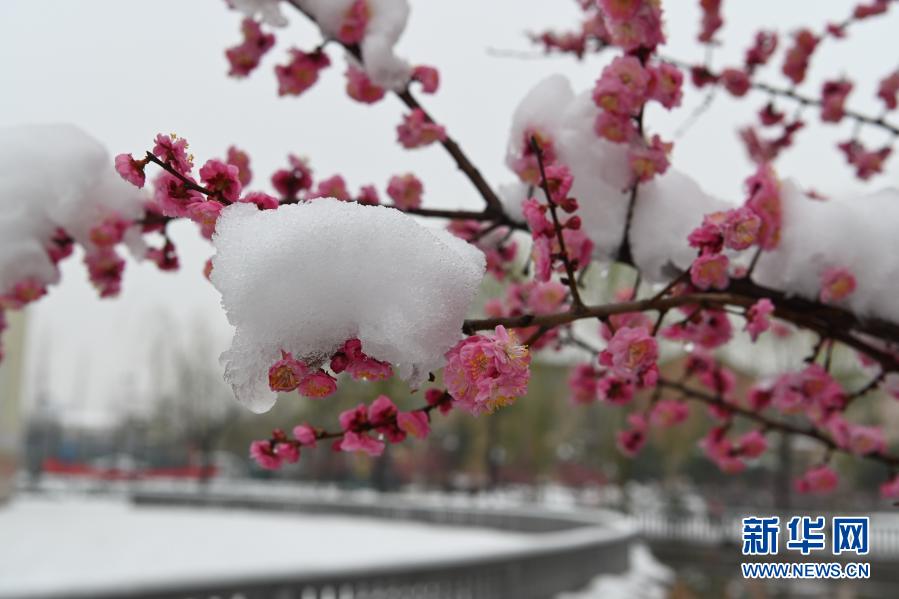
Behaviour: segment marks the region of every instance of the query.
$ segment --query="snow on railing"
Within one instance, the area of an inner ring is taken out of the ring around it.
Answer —
[[[679,519],[656,513],[644,513],[634,515],[634,524],[643,536],[650,541],[677,541],[697,545],[718,545],[727,543],[735,545],[742,543],[742,531],[741,516],[728,516],[716,519],[705,517],[690,517]],[[861,514],[823,513],[816,511],[815,515],[825,515],[828,521],[834,516],[855,515],[862,515],[871,517],[869,532],[871,556],[875,558],[899,557],[899,518],[892,514]],[[783,523],[795,515],[807,515],[800,513],[784,513],[770,514],[763,515],[779,515]],[[754,514],[752,510],[747,510],[746,515]]]
[[[424,558],[395,565],[356,567],[349,563],[339,568],[293,576],[277,575],[153,585],[88,593],[92,598],[125,597],[136,599],[215,598],[268,599],[353,599],[397,597],[470,599],[508,597],[519,599],[545,599],[561,592],[581,589],[598,575],[623,573],[629,568],[629,550],[635,538],[634,529],[615,513],[596,511],[557,512],[544,509],[503,506],[492,507],[412,501],[409,497],[379,495],[375,502],[370,494],[277,492],[265,495],[237,487],[229,489],[216,485],[202,492],[185,488],[153,489],[146,487],[136,489],[131,496],[136,505],[227,508],[384,518],[454,526],[472,526],[536,534],[540,542],[518,548],[487,552],[473,552],[470,557],[435,560]]]

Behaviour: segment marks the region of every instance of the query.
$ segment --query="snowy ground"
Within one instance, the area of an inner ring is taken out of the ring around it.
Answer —
[[[538,536],[459,526],[450,527],[376,519],[217,509],[136,507],[127,502],[124,495],[90,496],[69,483],[53,492],[39,495],[20,494],[12,503],[0,507],[0,598],[136,586],[143,584],[217,578],[290,574],[403,563],[437,561],[520,548],[539,542]],[[635,545],[631,550],[631,570],[623,575],[598,577],[587,590],[560,595],[559,599],[660,599],[665,597],[674,573],[654,559],[645,546]],[[267,484],[267,493],[297,493],[295,485],[283,488]],[[454,503],[450,497],[421,497],[422,502]],[[245,490],[250,495],[258,488],[249,484]]]
[[[404,561],[436,560],[519,547],[536,541],[527,535],[461,527],[440,527],[371,519],[227,510],[135,507],[115,499],[62,499],[23,497],[0,509],[0,596],[107,588],[131,584],[218,577],[316,571],[345,567],[393,564]]]

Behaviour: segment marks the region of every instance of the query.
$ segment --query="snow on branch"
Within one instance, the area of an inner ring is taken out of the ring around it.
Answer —
[[[359,339],[367,356],[393,365],[398,375],[415,386],[444,365],[444,354],[460,339],[462,323],[484,273],[484,256],[479,250],[442,230],[429,229],[396,209],[343,202],[332,199],[319,199],[263,212],[246,203],[225,208],[216,227],[212,280],[221,293],[223,306],[236,329],[232,347],[222,357],[228,381],[241,401],[255,411],[266,411],[276,401],[265,375],[284,350],[312,367],[322,364],[349,339]]]

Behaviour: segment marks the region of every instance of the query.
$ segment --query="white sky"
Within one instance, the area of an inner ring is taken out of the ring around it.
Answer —
[[[478,208],[481,201],[439,147],[407,152],[393,141],[403,106],[391,97],[372,108],[355,103],[345,96],[342,59],[332,51],[335,64],[316,87],[299,98],[278,98],[272,66],[281,61],[289,44],[310,48],[320,41],[317,32],[287,8],[292,25],[277,32],[279,43],[249,81],[227,78],[223,49],[239,41],[239,15],[225,10],[223,0],[2,0],[0,8],[0,125],[65,121],[75,123],[105,143],[111,153],[144,151],[157,131],[185,135],[199,160],[221,155],[233,143],[251,152],[256,188],[264,185],[289,151],[310,157],[317,176],[342,173],[354,189],[371,182],[383,189],[390,175],[414,170],[423,179],[429,206]],[[99,302],[78,259],[70,259],[63,269],[63,282],[30,311],[26,395],[31,398],[42,385],[69,418],[95,423],[133,408],[138,398],[148,396],[158,381],[158,339],[166,335],[188,344],[190,336],[207,330],[216,349],[225,349],[231,336],[215,291],[199,274],[212,248],[184,223],[172,228],[183,263],[178,274],[161,273],[149,265],[128,264],[121,298]],[[573,23],[577,13],[572,0],[411,0],[412,16],[399,51],[416,63],[435,64],[442,74],[440,94],[423,98],[428,109],[443,123],[494,185],[512,179],[502,163],[511,112],[531,86],[553,71],[569,74],[578,90],[590,87],[607,59],[595,56],[580,65],[567,58],[525,60],[490,56],[488,48],[531,50],[523,32]],[[710,110],[676,144],[672,162],[715,194],[738,201],[750,167],[734,129],[750,120],[762,97],[736,103],[720,94]],[[894,14],[859,25],[845,42],[825,42],[813,59],[810,81],[801,90],[817,96],[821,79],[847,75],[858,82],[848,105],[874,115],[882,108],[874,98],[876,81],[899,62],[895,33],[899,28],[898,10]],[[855,2],[835,0],[725,2],[724,46],[714,56],[715,67],[738,64],[756,29],[775,27],[783,33],[802,23],[818,28],[849,13]],[[779,161],[780,173],[825,193],[837,195],[899,184],[899,159],[893,157],[887,173],[866,186],[854,180],[833,144],[850,136],[850,123],[800,133],[797,147]],[[703,51],[693,43],[699,18],[696,0],[667,0],[668,56],[698,60]],[[651,110],[647,127],[669,139],[704,95],[687,84],[685,105],[673,113]],[[762,78],[784,86],[784,80],[772,66]],[[887,140],[884,133],[873,131],[867,139],[878,145]],[[806,114],[813,129],[818,115]]]

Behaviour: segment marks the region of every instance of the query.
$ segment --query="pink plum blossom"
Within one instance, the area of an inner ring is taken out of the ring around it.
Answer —
[[[429,419],[427,413],[419,410],[408,412],[400,412],[397,417],[397,424],[400,429],[413,436],[420,439],[426,438],[430,431]]]
[[[825,464],[808,470],[797,480],[795,485],[796,489],[799,493],[825,493],[834,490],[837,486],[839,481],[838,476],[835,471]]]
[[[115,156],[115,168],[117,172],[123,179],[139,188],[143,187],[146,179],[144,169],[147,160],[135,160],[130,154],[124,153]]]
[[[439,410],[441,414],[447,414],[452,410],[453,404],[452,396],[448,393],[439,389],[428,389],[425,393],[425,398],[428,405],[435,407]]]
[[[15,310],[20,309],[26,305],[40,298],[46,294],[46,286],[33,278],[26,278],[15,283],[9,292],[0,296],[0,309],[8,309]]]
[[[621,115],[636,115],[639,111],[648,96],[651,78],[650,72],[646,70],[638,59],[632,56],[617,56],[609,65],[605,67],[593,90],[593,99],[595,104],[605,111]]]
[[[661,399],[654,404],[650,412],[650,421],[652,425],[658,427],[669,428],[685,421],[689,416],[689,407],[685,402],[672,399]]]
[[[665,36],[662,29],[661,8],[661,3],[655,0],[598,0],[601,11],[605,28],[612,43],[629,52],[644,48],[650,50],[665,42]]]
[[[628,154],[628,159],[631,171],[637,181],[645,182],[666,171],[669,165],[668,155],[672,147],[671,143],[663,142],[658,135],[653,135],[649,144],[631,149]]]
[[[627,143],[634,139],[638,134],[633,120],[630,116],[622,115],[606,111],[600,111],[594,122],[594,131],[598,137],[605,139],[614,143]]]
[[[246,187],[252,181],[252,172],[250,166],[250,159],[248,154],[235,146],[230,146],[227,151],[225,162],[238,168],[238,179],[242,187]]]
[[[208,239],[212,239],[217,221],[223,207],[222,203],[210,200],[191,204],[187,208],[187,216],[193,221],[199,224],[202,236]]]
[[[625,405],[631,402],[634,396],[635,390],[635,384],[628,379],[619,377],[612,374],[607,374],[598,380],[596,387],[596,397],[599,401],[613,405]]]
[[[725,247],[735,250],[744,250],[757,243],[762,224],[761,218],[753,211],[745,206],[726,212],[727,216],[722,224]]]
[[[745,329],[750,335],[753,342],[755,342],[761,334],[770,328],[770,316],[774,311],[774,304],[767,298],[761,298],[746,311],[746,322]]]
[[[833,303],[841,301],[853,293],[856,288],[856,280],[854,276],[848,269],[839,267],[832,267],[825,269],[821,276],[821,287],[819,295],[820,301],[824,303]]]
[[[330,375],[323,370],[320,369],[309,374],[302,379],[298,386],[299,392],[302,396],[315,399],[329,396],[336,392],[337,388],[336,380]]]
[[[244,40],[239,44],[227,49],[225,53],[231,68],[228,74],[234,77],[246,77],[258,66],[263,55],[269,51],[275,44],[275,36],[262,31],[259,23],[252,19],[247,18],[242,21],[241,28]]]
[[[766,164],[760,164],[755,174],[746,181],[746,186],[749,192],[749,198],[745,205],[761,218],[761,225],[758,233],[759,237],[758,245],[767,251],[776,248],[779,243],[782,223],[782,210],[780,196],[780,184],[770,166]]]
[[[260,210],[269,210],[278,208],[280,200],[264,192],[250,192],[239,199],[239,202],[255,204]]]
[[[282,169],[275,172],[271,179],[272,184],[276,191],[284,197],[290,199],[294,198],[298,195],[300,191],[310,189],[313,183],[312,171],[305,160],[292,155],[287,158],[290,165],[290,169]]]
[[[208,189],[217,194],[228,202],[236,202],[239,197],[241,189],[240,177],[239,176],[240,172],[238,167],[215,159],[211,159],[202,166],[199,172],[201,179]]]
[[[187,208],[193,203],[205,201],[205,196],[201,193],[190,189],[178,178],[166,172],[161,172],[155,181],[154,198],[159,209],[163,215],[170,217],[187,217]],[[194,183],[193,179],[188,176],[188,180]]]
[[[690,268],[690,277],[691,281],[698,289],[705,290],[712,288],[720,290],[727,288],[729,281],[728,269],[729,265],[729,260],[725,255],[721,254],[713,255],[705,254],[696,258]]]
[[[417,108],[403,117],[403,121],[397,128],[398,140],[402,146],[408,149],[420,148],[436,142],[446,140],[446,130],[441,126],[431,121],[421,109]]]
[[[439,87],[439,72],[435,67],[420,65],[413,68],[412,75],[412,79],[419,82],[422,86],[422,91],[428,94],[432,94],[436,93]]]
[[[839,144],[838,147],[844,154],[849,164],[856,168],[856,176],[863,180],[867,180],[874,175],[882,172],[884,163],[892,152],[892,147],[888,145],[878,150],[868,150],[857,140],[855,139]]]
[[[343,177],[339,175],[334,175],[332,177],[320,180],[316,188],[315,193],[310,197],[317,198],[333,198],[344,201],[351,201],[351,196],[346,183]]]
[[[372,457],[379,457],[383,452],[385,447],[385,443],[375,439],[365,433],[358,433],[350,431],[344,433],[343,438],[339,445],[340,450],[346,452],[362,452]]]
[[[337,33],[337,39],[344,44],[358,44],[363,40],[368,23],[371,16],[371,11],[367,0],[355,0],[349,7],[344,14]]]
[[[726,68],[721,73],[721,81],[727,91],[737,98],[743,96],[750,90],[751,82],[747,73],[743,70],[731,68]]]
[[[616,435],[616,443],[619,450],[627,456],[631,457],[637,454],[644,445],[647,439],[647,425],[646,418],[641,413],[633,413],[628,416],[628,428],[618,432]]]
[[[282,358],[276,362],[270,367],[268,375],[269,385],[270,389],[277,392],[289,392],[297,389],[301,381],[305,378],[309,371],[308,367],[302,362],[294,359],[290,353],[282,352]]]
[[[372,185],[365,185],[361,187],[356,200],[359,204],[368,205],[380,205],[380,200],[377,189]]]
[[[178,172],[183,175],[189,175],[193,166],[192,156],[187,154],[188,144],[184,138],[180,138],[175,134],[166,135],[159,133],[155,139],[155,144],[152,152],[155,156]]]
[[[422,202],[423,184],[414,174],[408,173],[404,175],[399,175],[391,177],[387,189],[387,194],[393,201],[395,207],[401,210],[406,210],[412,208],[420,208]]]
[[[651,78],[649,88],[649,93],[652,98],[666,108],[671,109],[680,105],[682,97],[683,74],[679,68],[669,63],[663,62],[650,69],[650,74]]]
[[[617,330],[608,344],[607,349],[602,352],[599,357],[600,364],[609,367],[614,375],[626,381],[634,383],[640,386],[654,386],[658,376],[657,360],[658,356],[658,343],[644,328],[636,328],[624,327]]]
[[[778,45],[778,34],[774,31],[765,31],[763,30],[756,33],[753,44],[747,51],[745,55],[745,63],[747,70],[751,72],[757,67],[766,64],[776,50]]]
[[[737,443],[737,451],[743,456],[750,458],[756,458],[762,455],[767,449],[767,441],[765,436],[760,430],[753,430],[740,437]]]
[[[268,470],[277,470],[282,465],[282,457],[276,453],[275,449],[270,441],[266,440],[257,440],[250,443],[249,453],[251,458],[261,467]]]
[[[571,392],[571,399],[576,404],[588,404],[592,403],[597,399],[598,383],[599,374],[592,364],[585,363],[575,365],[570,374],[568,380],[568,385]]]
[[[320,71],[331,65],[330,58],[323,52],[317,52],[307,53],[293,48],[290,52],[290,61],[284,65],[276,65],[275,72],[279,87],[278,92],[280,96],[289,95],[296,96],[302,94],[314,85],[318,80]]]
[[[886,110],[895,110],[899,104],[899,68],[891,73],[880,82],[878,87],[877,96],[884,102]]]
[[[294,427],[292,432],[295,439],[303,446],[316,447],[317,437],[316,432],[314,428],[307,424],[302,424]]]
[[[884,498],[899,498],[899,475],[892,478],[880,486],[880,495]]]
[[[112,248],[101,248],[96,251],[92,251],[85,254],[84,261],[88,269],[88,275],[91,282],[103,298],[117,296],[121,289],[121,280],[125,265],[124,261]]]
[[[365,71],[351,64],[346,71],[347,82],[346,87],[347,94],[353,99],[361,103],[372,104],[381,100],[385,95],[385,90],[372,82]]]
[[[663,336],[669,339],[696,343],[706,349],[713,349],[726,343],[732,338],[732,325],[726,313],[720,310],[697,310],[693,310],[685,321],[667,326],[662,332]]]
[[[811,56],[821,39],[816,36],[808,29],[802,29],[793,34],[794,43],[787,51],[783,66],[782,71],[794,84],[799,85],[805,78]]]
[[[509,332],[502,326],[497,326],[493,337],[474,335],[462,340],[446,354],[447,364],[443,373],[448,391],[459,404],[473,414],[490,413],[501,407],[512,404],[516,397],[526,394],[530,373],[530,357],[527,347],[520,345],[513,332]]]
[[[821,91],[822,100],[821,119],[825,122],[839,122],[845,114],[844,106],[847,98],[853,88],[853,84],[847,80],[825,81]]]

